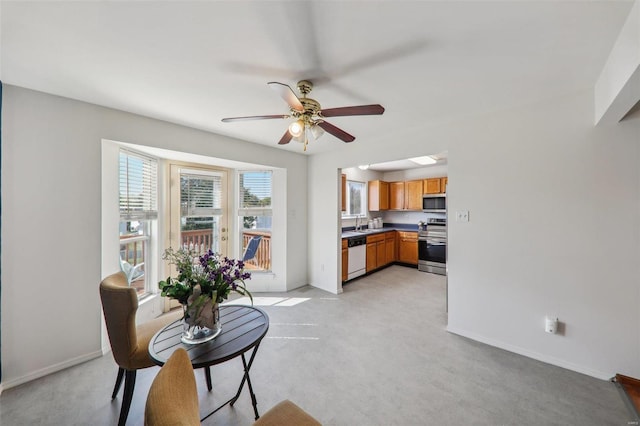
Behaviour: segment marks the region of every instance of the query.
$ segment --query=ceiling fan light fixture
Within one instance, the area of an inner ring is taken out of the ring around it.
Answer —
[[[422,165],[428,165],[435,164],[437,161],[430,156],[420,156],[422,157],[418,157],[410,158],[409,160],[415,163]]]
[[[304,121],[300,119],[291,123],[289,126],[289,131],[291,135],[295,138],[299,137],[303,134],[305,127]]]
[[[315,140],[317,140],[326,132],[321,127],[316,124],[317,125],[313,125],[310,130]]]

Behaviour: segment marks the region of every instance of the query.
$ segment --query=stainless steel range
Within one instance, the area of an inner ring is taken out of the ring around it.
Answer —
[[[428,218],[426,226],[426,230],[419,230],[418,235],[418,270],[428,272],[442,275],[446,275],[447,230],[446,219],[434,218]]]

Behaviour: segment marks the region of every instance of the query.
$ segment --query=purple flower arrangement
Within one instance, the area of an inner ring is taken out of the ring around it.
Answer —
[[[213,303],[220,303],[227,298],[231,291],[248,297],[253,301],[251,293],[246,289],[245,280],[250,279],[252,274],[244,271],[244,262],[224,257],[210,250],[202,256],[198,256],[195,252],[184,249],[175,250],[171,248],[165,250],[163,258],[176,267],[178,274],[176,278],[169,277],[158,284],[163,296],[174,298],[184,305],[190,305],[195,302],[202,304],[209,300]]]

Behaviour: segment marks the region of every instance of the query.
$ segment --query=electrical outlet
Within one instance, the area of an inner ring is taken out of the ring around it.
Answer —
[[[468,222],[469,220],[469,211],[463,210],[465,211],[456,211],[456,221],[459,222]]]

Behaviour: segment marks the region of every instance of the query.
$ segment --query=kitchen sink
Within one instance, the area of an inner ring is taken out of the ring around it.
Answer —
[[[351,232],[359,233],[363,233],[363,234],[375,232],[377,230],[375,229],[365,229],[361,230],[355,230]]]

